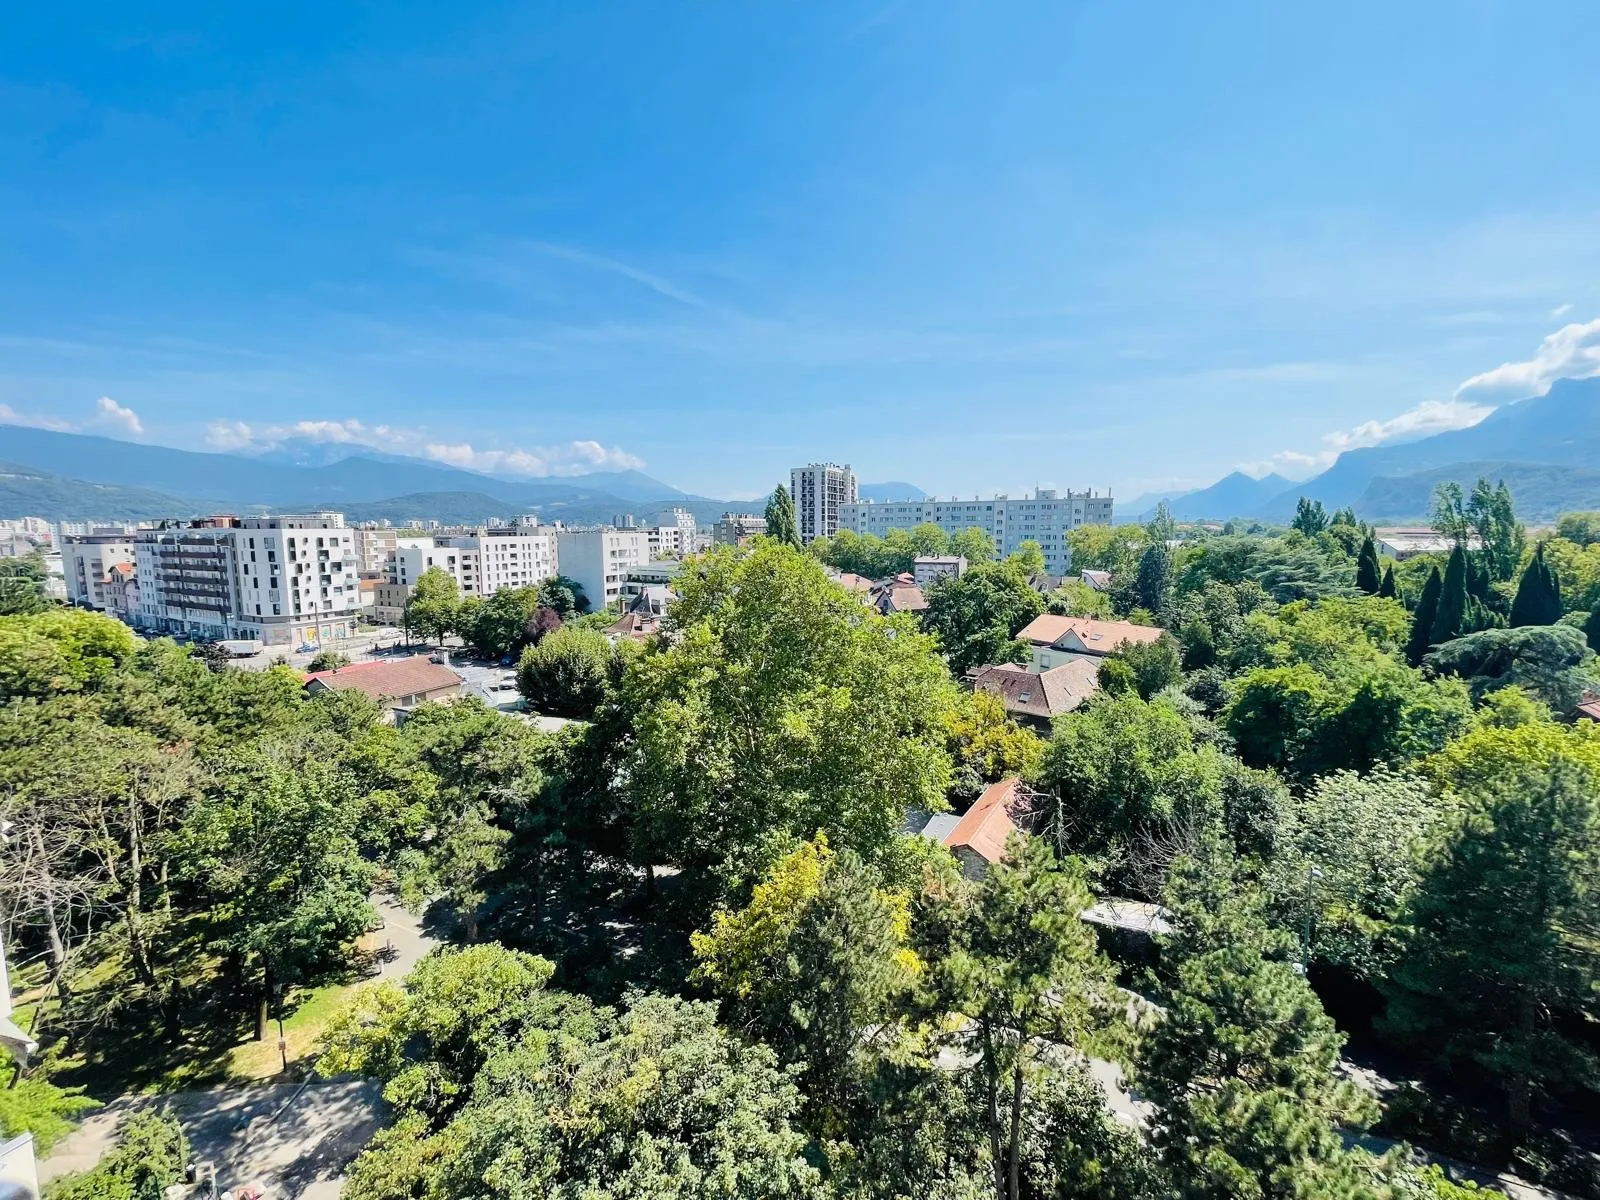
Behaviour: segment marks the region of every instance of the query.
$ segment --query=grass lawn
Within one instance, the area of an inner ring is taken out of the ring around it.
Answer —
[[[308,1074],[315,1056],[317,1040],[346,997],[350,995],[359,984],[330,984],[295,993],[290,997],[294,1008],[285,1016],[283,1024],[290,1074],[297,1079]],[[269,1081],[283,1074],[283,1057],[278,1045],[277,1022],[269,1022],[268,1035],[262,1042],[248,1041],[232,1050],[227,1069],[227,1079],[242,1082]]]

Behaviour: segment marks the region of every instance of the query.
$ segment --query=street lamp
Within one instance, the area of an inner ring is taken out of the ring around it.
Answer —
[[[1303,975],[1308,974],[1314,907],[1314,882],[1322,877],[1322,871],[1314,865],[1310,865],[1307,872],[1304,918],[1300,961],[1296,965],[1298,972]]]

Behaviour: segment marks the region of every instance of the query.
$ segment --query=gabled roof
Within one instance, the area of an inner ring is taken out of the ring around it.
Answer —
[[[661,618],[649,612],[629,611],[605,630],[607,634],[617,637],[623,637],[642,642],[660,629]]]
[[[926,610],[928,606],[925,596],[912,574],[902,573],[871,585],[870,600],[885,615],[898,612],[920,612]]]
[[[306,687],[316,684],[338,690],[359,689],[374,700],[391,699],[457,687],[462,683],[462,677],[444,665],[431,662],[426,655],[418,655],[402,660],[355,663],[333,670],[310,673],[303,677]]]
[[[1106,621],[1089,618],[1041,614],[1017,634],[1020,640],[1036,646],[1053,647],[1097,655],[1107,655],[1124,643],[1143,644],[1156,642],[1165,632],[1160,628],[1119,621]]]
[[[847,572],[841,572],[838,577],[838,582],[848,590],[860,593],[869,593],[874,586],[872,580],[859,575]]]
[[[999,697],[1007,712],[1014,715],[1046,720],[1076,708],[1098,690],[1098,663],[1085,659],[1077,659],[1040,672],[1034,672],[1014,663],[979,668],[970,675],[973,688]]]
[[[1006,839],[1017,828],[1011,811],[1016,802],[1020,779],[1013,777],[991,785],[944,838],[942,843],[951,850],[969,849],[993,865],[1004,857]]]
[[[1111,572],[1105,570],[1085,569],[1080,572],[1082,582],[1097,590],[1103,591],[1108,589],[1111,584]]]

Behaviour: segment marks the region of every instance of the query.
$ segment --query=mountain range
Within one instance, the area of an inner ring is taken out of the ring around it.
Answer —
[[[1181,520],[1251,518],[1283,523],[1292,517],[1300,496],[1320,500],[1328,510],[1349,506],[1364,520],[1419,520],[1428,516],[1434,486],[1450,480],[1469,488],[1477,478],[1504,479],[1524,520],[1549,523],[1563,511],[1600,507],[1600,382],[1599,378],[1558,380],[1545,395],[1502,405],[1477,425],[1408,441],[1345,451],[1323,473],[1296,484],[1273,474],[1257,480],[1237,471],[1207,488],[1186,493],[1144,496],[1119,509],[1119,517],[1131,520],[1147,518],[1162,498]]]
[[[724,501],[691,494],[635,470],[593,472],[572,476],[520,479],[478,472],[350,443],[324,443],[295,437],[257,455],[191,451],[90,435],[0,424],[0,520],[36,514],[58,520],[182,518],[224,510],[243,514],[329,508],[343,512],[350,521],[436,519],[451,525],[534,512],[545,520],[590,525],[628,514],[644,523],[669,507],[685,507],[704,525],[727,511],[761,513],[766,501]],[[923,495],[913,484],[891,482],[861,485],[864,494],[902,497]]]

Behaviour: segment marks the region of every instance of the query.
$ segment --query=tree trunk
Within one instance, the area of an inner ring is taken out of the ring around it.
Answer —
[[[1005,1159],[1002,1153],[1000,1138],[1000,1123],[998,1099],[998,1072],[990,1026],[987,1020],[982,1020],[981,1025],[983,1033],[983,1055],[987,1101],[987,1122],[996,1187],[997,1200],[1007,1200],[1007,1176]]]
[[[1013,1072],[1013,1093],[1010,1125],[1009,1200],[1018,1200],[1020,1177],[1020,1126],[1024,1088],[1023,1066],[1020,1043],[1017,1060]]]
[[[258,1005],[254,1040],[258,1042],[265,1040],[269,1017],[269,1008],[271,996],[271,978],[269,973],[264,973]]]
[[[462,915],[465,940],[469,943],[476,943],[479,935],[479,918],[476,904],[467,907]]]

